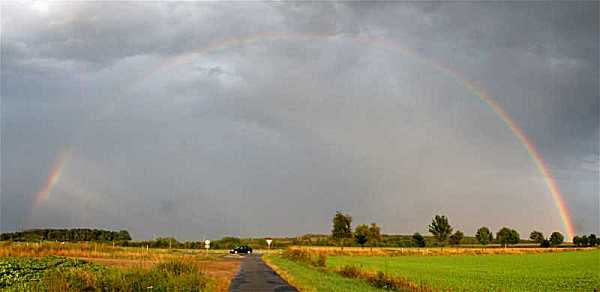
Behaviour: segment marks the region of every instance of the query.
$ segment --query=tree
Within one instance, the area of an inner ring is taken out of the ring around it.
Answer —
[[[419,233],[417,232],[413,234],[412,239],[415,245],[419,247],[425,247],[426,243],[424,237]]]
[[[545,239],[540,243],[540,247],[547,248],[551,246],[550,241]]]
[[[371,223],[371,224],[368,229],[368,243],[369,241],[371,245],[376,245],[381,239],[381,234],[380,227],[375,223]]]
[[[368,241],[369,237],[369,228],[368,226],[364,224],[359,224],[355,229],[354,235],[356,242],[362,246]]]
[[[351,225],[352,217],[349,215],[341,213],[343,212],[337,211],[333,219],[333,224],[332,235],[333,239],[337,240],[341,240],[352,237],[352,230]]]
[[[432,221],[432,223],[427,227],[429,228],[429,232],[433,234],[439,242],[442,242],[446,240],[451,233],[452,233],[453,229],[448,222],[448,219],[444,216],[436,215]]]
[[[128,231],[126,230],[121,230],[118,232],[117,239],[117,240],[126,241],[131,240],[131,237]]]
[[[493,240],[493,235],[490,230],[486,227],[482,227],[478,229],[475,236],[478,241],[483,245],[485,245],[489,243]]]
[[[589,238],[585,235],[583,235],[580,239],[580,244],[583,246],[587,246],[589,242]]]
[[[588,238],[588,244],[591,246],[595,246],[599,244],[599,240],[596,236],[595,234],[590,234]]]
[[[582,238],[578,236],[574,236],[572,240],[574,245],[579,246],[583,245],[582,244],[581,239]]]
[[[549,240],[552,246],[560,245],[564,240],[564,236],[559,232],[553,232],[550,237]]]
[[[462,239],[463,239],[464,235],[461,231],[457,230],[455,233],[450,236],[449,240],[450,244],[457,245],[459,244]]]
[[[517,244],[521,238],[516,230],[505,227],[504,227],[498,231],[496,237],[496,241],[502,245],[504,247],[505,247],[510,244]]]
[[[542,233],[538,231],[532,231],[530,234],[530,239],[535,242],[537,243],[541,243],[544,239],[544,237]]]

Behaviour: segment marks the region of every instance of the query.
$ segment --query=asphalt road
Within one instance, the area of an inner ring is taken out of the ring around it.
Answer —
[[[259,255],[246,255],[242,261],[240,270],[231,283],[228,291],[233,292],[262,291],[276,291],[278,292],[299,291],[291,286],[263,262]]]

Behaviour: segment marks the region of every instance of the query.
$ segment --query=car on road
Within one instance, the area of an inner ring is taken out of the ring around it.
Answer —
[[[230,250],[230,254],[251,254],[253,250],[252,249],[252,248],[246,245],[240,245],[242,246],[238,246]]]

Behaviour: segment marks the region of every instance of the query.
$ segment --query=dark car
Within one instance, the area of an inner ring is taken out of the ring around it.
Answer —
[[[230,249],[230,254],[251,254],[252,252],[252,248],[246,245],[242,245],[236,247],[231,250]]]

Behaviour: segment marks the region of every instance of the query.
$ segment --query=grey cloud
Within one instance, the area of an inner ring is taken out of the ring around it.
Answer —
[[[525,233],[534,228],[550,232],[562,225],[541,175],[521,144],[497,115],[459,80],[430,64],[446,64],[487,90],[519,124],[541,152],[557,178],[579,232],[598,231],[598,148],[598,68],[591,65],[598,62],[598,3],[568,5],[547,3],[323,3],[69,3],[52,5],[45,16],[24,5],[2,4],[2,201],[1,230],[44,225],[129,228],[138,239],[171,234],[183,239],[229,235],[292,235],[311,232],[329,233],[330,216],[340,209],[351,213],[358,223],[376,221],[389,233],[410,233],[423,230],[434,213],[447,213],[457,227],[469,234],[482,224],[495,228],[510,224]],[[30,206],[57,155],[63,149],[72,148],[72,155],[49,199],[35,210]],[[354,36],[380,38],[418,52],[425,61],[372,44],[353,40]],[[208,46],[267,32],[279,32],[288,38],[260,38],[204,50]]]

